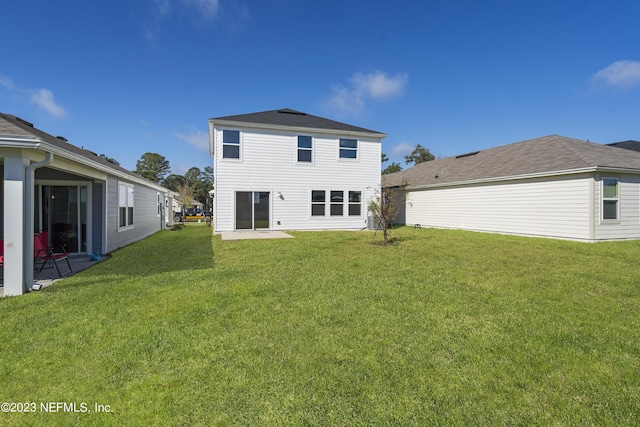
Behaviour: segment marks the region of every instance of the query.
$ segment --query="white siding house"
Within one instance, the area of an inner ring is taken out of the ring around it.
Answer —
[[[384,176],[383,183],[385,187],[403,187],[406,191],[406,203],[400,216],[402,223],[415,226],[460,229],[488,232],[592,241],[640,238],[640,152],[552,135],[545,137],[458,156],[423,163],[401,172]]]
[[[209,120],[210,148],[214,164],[215,184],[214,215],[214,229],[216,233],[239,230],[305,230],[338,229],[358,230],[367,227],[367,204],[380,188],[381,141],[385,134],[349,125],[288,109],[235,116],[222,117]]]

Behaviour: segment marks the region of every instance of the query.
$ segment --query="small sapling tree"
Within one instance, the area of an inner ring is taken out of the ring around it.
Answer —
[[[385,245],[394,242],[390,235],[395,221],[400,211],[404,206],[406,199],[405,184],[398,187],[386,188],[376,191],[374,198],[369,202],[368,209],[374,220],[376,230],[381,230],[383,235],[383,244]]]

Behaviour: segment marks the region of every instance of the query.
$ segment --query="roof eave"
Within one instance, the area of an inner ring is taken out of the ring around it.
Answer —
[[[435,188],[439,188],[453,186],[458,186],[489,183],[527,179],[556,176],[570,175],[575,174],[597,172],[611,172],[616,171],[620,173],[624,172],[640,174],[640,169],[606,168],[595,166],[590,167],[578,168],[573,169],[542,172],[536,173],[478,179],[472,180],[420,185],[409,185],[405,188],[409,190],[423,190]]]
[[[269,130],[287,131],[294,132],[303,132],[319,134],[337,135],[360,136],[372,138],[377,138],[381,139],[385,138],[387,134],[376,132],[356,131],[350,130],[328,129],[310,127],[306,127],[282,125],[229,120],[209,119],[209,122],[212,129],[217,126],[223,126]]]
[[[126,173],[117,169],[112,168],[99,162],[91,160],[84,156],[65,150],[54,145],[43,142],[41,146],[36,147],[44,151],[50,152],[59,157],[84,165],[113,176],[126,179],[130,181],[144,185],[166,193],[172,191],[164,187],[154,183],[136,175]]]

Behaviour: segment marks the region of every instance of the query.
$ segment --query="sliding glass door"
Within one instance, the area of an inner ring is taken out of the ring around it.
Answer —
[[[64,245],[68,252],[86,252],[87,233],[87,187],[81,186],[55,186],[43,185],[41,194],[40,211],[40,227],[35,228],[48,233],[49,237],[49,243],[55,247]]]
[[[236,230],[247,230],[270,229],[270,192],[236,192],[236,203],[235,208]]]

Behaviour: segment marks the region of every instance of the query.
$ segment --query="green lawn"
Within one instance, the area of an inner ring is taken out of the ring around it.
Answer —
[[[37,402],[37,413],[0,413],[0,424],[25,425],[338,425],[640,425],[640,241],[591,244],[454,231],[403,228],[397,231],[398,246],[372,245],[369,232],[298,232],[295,239],[223,242],[204,225],[190,224],[181,231],[165,231],[113,253],[110,259],[38,293],[0,300],[0,402]],[[44,413],[41,402],[85,403],[91,412]],[[94,413],[94,404],[109,405],[110,413]]]

